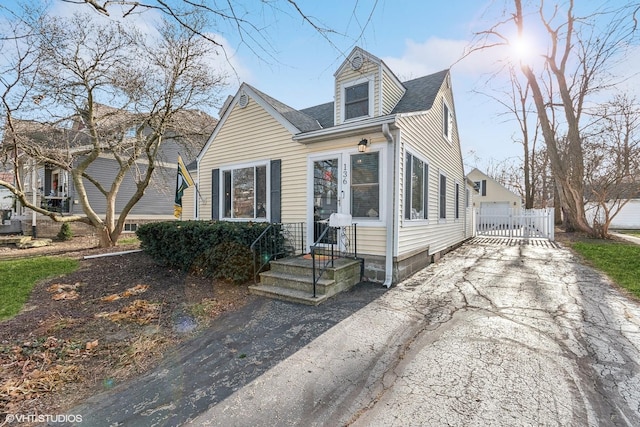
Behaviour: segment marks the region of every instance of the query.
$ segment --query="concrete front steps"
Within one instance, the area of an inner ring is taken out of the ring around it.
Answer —
[[[313,297],[313,271],[312,260],[305,257],[293,257],[270,262],[271,270],[260,273],[260,284],[249,287],[250,293],[277,299],[310,305],[318,305],[338,293],[349,289],[360,281],[361,262],[357,259],[339,258],[334,260],[334,268],[328,266],[316,285],[316,298]],[[324,265],[324,260],[315,264]]]

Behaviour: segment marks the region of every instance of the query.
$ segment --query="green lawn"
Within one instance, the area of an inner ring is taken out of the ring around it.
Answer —
[[[22,308],[28,299],[35,284],[40,280],[72,272],[78,268],[78,261],[70,259],[62,258],[39,257],[35,258],[16,260],[0,261],[0,312],[0,321],[15,316]]]
[[[604,272],[618,284],[631,292],[636,296],[640,298],[640,245],[629,244],[618,242],[609,242],[597,241],[591,242],[584,241],[575,243],[571,246],[594,266]]]

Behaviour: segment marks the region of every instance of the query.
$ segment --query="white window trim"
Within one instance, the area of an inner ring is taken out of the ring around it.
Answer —
[[[427,218],[413,219],[409,219],[405,218],[404,212],[407,194],[407,183],[404,183],[404,193],[402,211],[402,216],[403,224],[405,221],[407,225],[425,225],[429,224],[431,216],[429,211],[431,207],[431,199],[429,196],[429,192],[431,181],[430,176],[431,166],[428,160],[421,155],[408,148],[405,151],[404,159],[406,163],[406,155],[409,154],[414,157],[423,162],[427,167],[427,213],[426,211]]]
[[[270,222],[271,200],[270,164],[270,160],[263,160],[253,162],[228,165],[219,168],[220,173],[219,182],[219,218],[224,221],[235,222]],[[224,210],[225,205],[224,182],[224,172],[253,167],[258,166],[266,166],[266,218],[238,218],[226,217]]]
[[[371,145],[367,149],[366,153],[378,153],[378,174],[379,196],[379,214],[378,218],[370,219],[366,217],[353,217],[353,222],[364,226],[379,227],[386,226],[386,202],[387,186],[385,176],[383,172],[386,159],[386,146],[381,146]],[[349,179],[345,191],[345,201],[346,211],[351,214],[351,182],[353,174],[351,168],[351,156],[361,154],[357,149],[347,151],[343,161],[346,163],[349,173]]]
[[[340,85],[340,119],[341,123],[346,123],[359,120],[366,118],[374,117],[374,76],[369,76],[345,82]],[[369,115],[356,117],[349,119],[345,119],[345,115],[346,89],[350,87],[364,83],[368,81],[368,88],[369,96],[368,103]]]
[[[452,136],[453,132],[453,112],[447,101],[443,97],[442,102],[442,134],[444,138],[451,144],[453,140]],[[445,133],[445,129],[448,129],[448,133]],[[445,122],[447,122],[447,127],[445,128]]]
[[[473,187],[474,192],[478,194],[479,197],[485,197],[487,196],[482,196],[483,191],[483,189],[486,195],[486,180],[479,179],[481,180],[474,181],[474,189]],[[478,187],[477,191],[475,188],[475,184],[478,183]]]
[[[437,217],[439,223],[443,223],[447,222],[448,218],[448,211],[447,207],[448,201],[447,192],[448,178],[446,172],[439,170],[438,179],[438,204]],[[445,177],[446,182],[445,183],[445,187],[444,191],[445,197],[445,216],[443,219],[440,214],[441,210],[441,196],[442,192],[441,183],[441,177]]]

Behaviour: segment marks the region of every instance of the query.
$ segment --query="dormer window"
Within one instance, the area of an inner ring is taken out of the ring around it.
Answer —
[[[344,122],[357,119],[371,117],[375,116],[374,105],[374,75],[343,82],[340,86],[340,92],[341,104],[339,121]]]
[[[369,115],[369,82],[365,82],[345,88],[345,120],[356,118]]]

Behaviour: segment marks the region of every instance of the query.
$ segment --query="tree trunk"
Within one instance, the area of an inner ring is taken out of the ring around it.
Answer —
[[[101,229],[97,229],[95,230],[99,233],[99,237],[100,247],[102,248],[106,248],[113,247],[116,245],[117,239],[113,239],[111,234],[107,226],[103,225]]]

